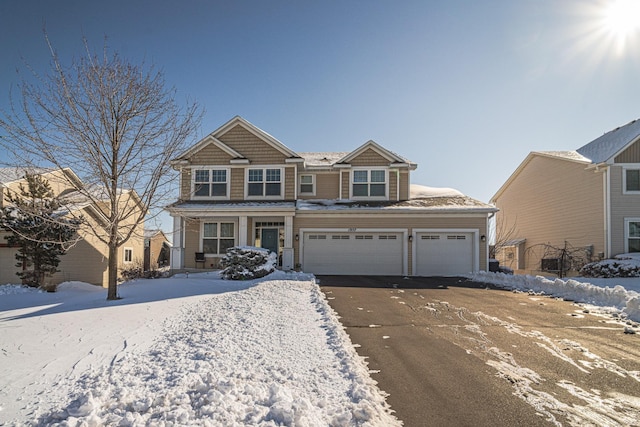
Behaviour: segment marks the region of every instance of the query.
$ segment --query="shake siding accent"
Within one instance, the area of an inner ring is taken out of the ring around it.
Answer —
[[[192,165],[201,166],[217,165],[221,165],[228,166],[230,161],[232,157],[222,150],[213,144],[210,144],[205,147],[196,153],[189,159]]]
[[[245,172],[244,168],[232,168],[231,171],[230,194],[230,200],[244,200],[244,186]]]
[[[496,215],[498,226],[498,233],[515,228],[513,232],[507,239],[526,238],[525,272],[529,273],[539,271],[542,253],[538,246],[546,243],[563,248],[565,240],[574,247],[594,245],[594,254],[604,251],[604,216],[602,175],[591,170],[586,170],[586,164],[535,155],[513,180],[496,201],[496,207],[501,209]],[[498,235],[498,240],[506,237]]]
[[[340,177],[339,173],[315,173],[316,192],[316,196],[306,196],[303,198],[318,199],[335,199],[340,197],[339,190],[339,181]]]
[[[398,179],[397,170],[389,170],[388,175],[389,179],[388,180],[389,191],[388,192],[389,196],[389,200],[393,201],[398,200],[397,197],[398,189],[397,185]]]
[[[353,166],[388,166],[390,161],[379,154],[373,149],[369,148],[349,162]]]
[[[400,199],[401,201],[408,200],[410,199],[409,180],[409,173],[406,171],[401,171],[400,174]]]
[[[349,189],[350,181],[350,171],[341,171],[342,187],[342,191],[341,198],[344,199],[349,199],[350,187]]]
[[[295,188],[297,184],[297,178],[296,173],[294,167],[286,167],[284,173],[285,184],[284,189],[284,196],[285,200],[294,200],[296,192],[295,193]]]
[[[624,151],[614,158],[614,163],[640,163],[640,141],[633,144]]]
[[[625,252],[625,229],[624,218],[640,218],[640,195],[628,194],[623,194],[622,189],[622,181],[623,167],[613,165],[610,172],[611,192],[611,257]]]
[[[250,160],[253,165],[264,164],[269,165],[285,163],[286,156],[282,153],[265,142],[241,126],[237,125],[223,135],[217,138],[221,141]]]
[[[187,200],[191,199],[191,170],[187,168],[181,170],[181,179],[180,186],[181,184],[180,193],[180,199]]]

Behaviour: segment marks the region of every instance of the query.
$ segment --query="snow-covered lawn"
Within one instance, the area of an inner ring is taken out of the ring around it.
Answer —
[[[177,425],[247,425],[344,426],[361,425],[384,426],[400,425],[385,401],[385,395],[376,387],[362,358],[357,353],[311,275],[276,272],[262,279],[243,282],[221,280],[218,273],[205,273],[161,279],[136,281],[119,286],[122,300],[107,302],[105,289],[71,281],[60,286],[57,293],[44,293],[13,285],[0,286],[0,425],[59,425],[63,426],[136,425],[162,426]],[[540,292],[594,305],[605,311],[640,322],[640,278],[552,280],[541,277],[478,273],[468,278],[518,290]]]
[[[354,425],[391,426],[401,424],[391,413],[384,394],[377,387],[311,275],[276,272],[262,279],[246,282],[224,281],[215,273],[130,282],[120,286],[121,300],[108,302],[105,290],[81,283],[65,283],[54,293],[43,293],[11,285],[0,286],[0,425],[59,425],[63,426],[134,425],[168,426],[175,425],[349,426]]]

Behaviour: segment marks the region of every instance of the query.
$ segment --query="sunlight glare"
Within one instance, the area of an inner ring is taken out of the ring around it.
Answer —
[[[624,45],[625,40],[640,28],[640,0],[614,0],[607,5],[604,14],[604,21],[606,29],[617,37],[618,43]]]

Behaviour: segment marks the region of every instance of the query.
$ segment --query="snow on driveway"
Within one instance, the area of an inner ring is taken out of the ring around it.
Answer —
[[[10,286],[0,289],[0,424],[13,425],[207,425],[386,426],[401,425],[388,408],[384,394],[375,385],[362,358],[357,355],[348,337],[311,276],[278,272],[260,280],[245,282],[223,281],[215,274],[138,281],[119,286],[122,300],[106,302],[106,290],[78,283],[66,283],[53,295]]]

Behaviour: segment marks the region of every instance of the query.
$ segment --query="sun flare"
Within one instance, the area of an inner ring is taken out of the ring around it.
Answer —
[[[604,26],[619,39],[623,40],[640,30],[640,0],[612,0],[606,7],[604,11]]]

